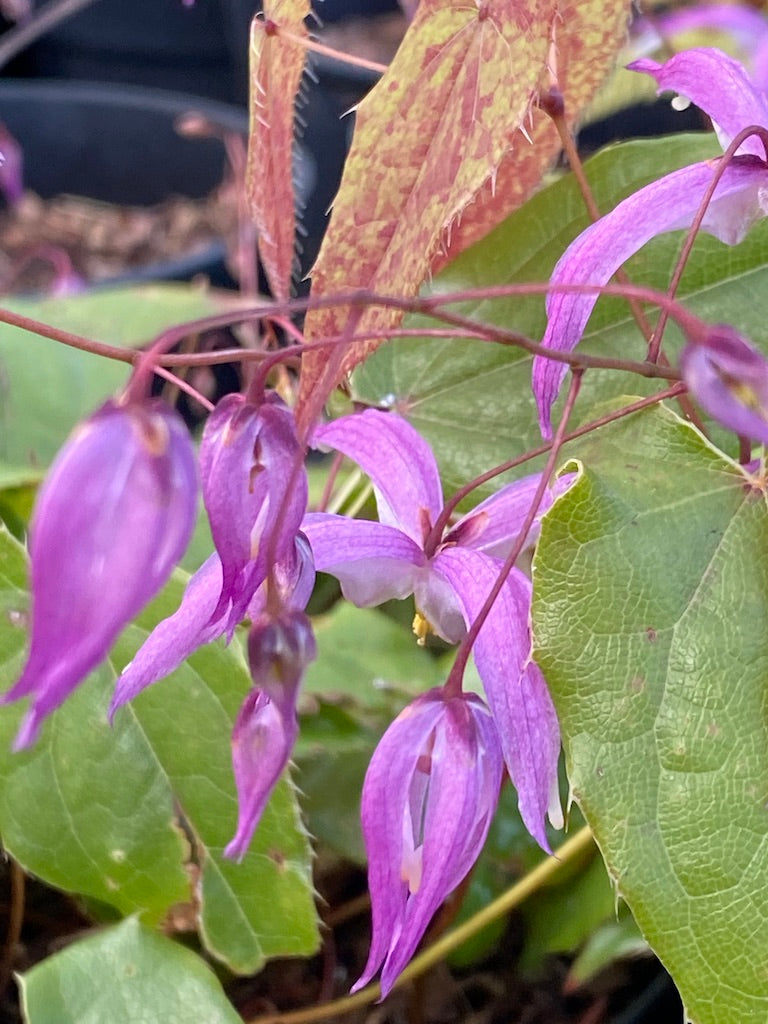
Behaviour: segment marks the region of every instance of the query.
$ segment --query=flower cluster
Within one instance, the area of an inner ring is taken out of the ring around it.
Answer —
[[[273,394],[256,403],[231,394],[209,416],[199,449],[199,475],[216,551],[190,579],[179,608],[156,627],[117,680],[110,714],[174,669],[200,645],[232,634],[243,619],[249,619],[248,658],[253,683],[234,724],[231,750],[240,811],[234,837],[224,853],[242,859],[275,784],[289,761],[298,731],[297,698],[305,669],[317,652],[306,611],[317,568],[337,575],[348,600],[363,606],[415,593],[418,612],[414,626],[421,643],[430,630],[452,643],[460,641],[482,609],[520,532],[540,484],[538,475],[509,485],[449,526],[435,459],[427,444],[404,419],[372,409],[317,428],[312,442],[354,458],[375,483],[380,521],[370,522],[321,513],[307,514],[307,476],[292,414]],[[504,764],[517,788],[521,815],[536,840],[548,850],[543,818],[562,824],[557,782],[560,731],[543,677],[531,659],[530,580],[513,567],[476,638],[474,654],[488,702],[455,686],[432,691],[415,700],[390,727],[371,761],[362,796],[362,822],[369,858],[375,936],[360,987],[383,966],[382,985],[388,991],[416,947],[438,906],[464,877],[480,852],[496,805]],[[186,547],[195,518],[197,471],[190,439],[174,412],[154,403],[112,402],[79,429],[61,453],[40,495],[32,527],[33,612],[31,649],[25,670],[4,701],[32,695],[33,703],[17,742],[32,742],[42,719],[106,656],[118,633],[163,584]],[[539,517],[569,482],[565,478],[544,491]],[[535,518],[524,543],[533,545],[540,526]]]
[[[382,990],[385,995],[415,949],[435,910],[466,875],[480,853],[497,798],[503,763],[516,787],[521,817],[534,838],[548,851],[544,822],[546,814],[557,827],[563,826],[556,774],[560,740],[556,715],[542,673],[531,659],[530,582],[521,570],[513,567],[475,640],[474,656],[489,705],[477,697],[437,690],[415,700],[386,732],[369,768],[363,790],[362,821],[369,861],[369,883],[373,912],[373,941],[368,963],[357,987],[366,983],[383,963]],[[520,532],[541,479],[537,474],[503,488],[453,525],[440,530],[443,501],[437,465],[429,447],[408,422],[395,415],[371,410],[336,420],[316,430],[313,443],[353,458],[372,479],[380,521],[351,520],[334,514],[309,514],[304,521],[317,569],[337,576],[346,598],[359,606],[373,605],[414,594],[417,608],[414,629],[421,640],[430,631],[451,642],[459,642],[480,612]],[[539,517],[571,481],[566,476],[545,492]],[[536,520],[525,542],[533,545],[539,528]]]

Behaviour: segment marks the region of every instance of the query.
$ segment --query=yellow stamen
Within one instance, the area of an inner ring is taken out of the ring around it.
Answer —
[[[412,623],[412,629],[417,639],[418,646],[425,646],[427,636],[433,631],[430,623],[421,612],[417,610]]]

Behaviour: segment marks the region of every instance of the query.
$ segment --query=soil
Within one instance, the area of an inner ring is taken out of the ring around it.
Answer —
[[[45,200],[32,192],[26,191],[17,205],[0,213],[0,290],[4,293],[50,292],[77,282],[98,283],[138,268],[185,258],[204,251],[217,241],[234,235],[237,228],[237,205],[231,186],[224,185],[200,201],[175,196],[154,207],[121,207],[78,196],[64,195]]]
[[[334,1024],[591,1024],[679,1024],[683,1012],[672,983],[652,957],[615,964],[579,992],[568,992],[566,979],[569,963],[566,957],[551,957],[538,977],[525,979],[515,967],[523,936],[521,919],[513,917],[493,956],[467,969],[454,970],[441,963],[419,981],[395,991],[384,1003],[325,1019]],[[274,960],[255,977],[222,977],[225,991],[244,1021],[255,1024],[263,1017],[274,1024],[274,1015],[304,1009],[310,1011],[325,1002],[343,996],[360,973],[366,960],[370,938],[369,911],[364,899],[365,876],[359,869],[340,860],[319,883],[319,906],[328,924],[323,930],[323,950],[315,958]],[[19,939],[10,950],[0,937],[0,1024],[22,1024],[12,972],[26,972],[36,963],[89,934],[96,924],[80,902],[29,878],[25,885],[24,921]],[[6,859],[0,866],[0,933],[7,930],[10,917],[11,867]],[[196,946],[192,920],[180,914],[167,922],[169,932],[183,932],[186,945]]]

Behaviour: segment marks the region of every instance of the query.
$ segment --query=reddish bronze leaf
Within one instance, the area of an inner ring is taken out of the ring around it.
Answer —
[[[589,4],[577,0],[560,0],[560,18],[555,24],[553,66],[541,82],[542,92],[550,85],[550,71],[555,73],[558,86],[564,97],[566,121],[572,130],[580,116],[614,66],[616,55],[626,36],[629,8],[622,0],[590,0]],[[561,147],[558,135],[550,119],[540,112],[534,111],[527,138],[517,132],[511,149],[503,159],[494,182],[486,182],[475,200],[460,216],[453,228],[444,251],[438,252],[430,269],[433,273],[486,234],[526,200],[537,188],[543,175],[556,158]]]
[[[485,233],[533,191],[558,147],[543,115],[533,116],[532,105],[539,90],[549,86],[549,64],[556,53],[559,77],[568,92],[569,108],[578,109],[607,70],[618,46],[629,9],[623,0],[445,0],[423,0],[390,69],[360,106],[355,136],[327,234],[313,273],[313,296],[324,296],[364,288],[386,294],[413,295],[446,253]],[[310,393],[326,393],[341,377],[379,345],[376,333],[396,326],[401,316],[395,311],[367,309],[356,330],[374,337],[351,348],[330,372],[328,347],[307,353],[303,365],[300,404],[304,408]],[[339,307],[311,312],[304,328],[311,341],[342,335],[349,311]],[[518,130],[522,127],[534,138],[533,147]],[[486,202],[474,202],[483,193]]]
[[[304,21],[310,10],[309,0],[265,0],[263,17],[257,17],[252,24],[250,51],[250,127],[246,187],[250,211],[257,228],[259,256],[273,294],[278,299],[288,299],[296,259],[295,240],[296,225],[292,159],[294,135],[294,106],[304,67],[306,51],[300,42],[280,36],[281,27],[297,37],[307,37]]]

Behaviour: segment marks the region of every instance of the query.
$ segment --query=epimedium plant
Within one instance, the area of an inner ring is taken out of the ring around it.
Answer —
[[[1,532],[3,696],[0,822],[5,849],[25,868],[126,918],[21,976],[22,1005],[30,1022],[77,1020],[98,1012],[104,970],[114,977],[126,1017],[186,1017],[183,1000],[170,1007],[158,963],[210,1021],[239,1019],[200,959],[151,929],[185,904],[203,950],[235,974],[256,971],[268,957],[313,953],[318,941],[309,849],[288,767],[295,750],[312,795],[312,756],[324,767],[341,708],[321,699],[300,725],[301,692],[317,695],[347,631],[357,628],[355,662],[333,682],[367,710],[370,738],[350,713],[335,779],[370,760],[360,791],[373,927],[370,954],[348,996],[322,1009],[330,1020],[426,968],[598,844],[612,885],[676,981],[692,1022],[738,1024],[764,1016],[768,741],[765,709],[766,483],[762,446],[768,442],[768,378],[759,295],[765,272],[766,99],[759,76],[715,48],[688,49],[661,64],[642,57],[633,67],[697,103],[716,123],[724,154],[706,137],[632,143],[604,151],[582,168],[570,133],[615,60],[630,15],[625,3],[421,0],[395,60],[360,107],[346,170],[306,300],[290,300],[296,226],[289,165],[295,101],[309,39],[305,0],[271,0],[252,26],[252,121],[246,189],[274,299],[180,323],[169,316],[142,351],[68,329],[67,319],[32,315],[22,304],[0,311],[16,389],[39,346],[71,345],[81,360],[133,364],[129,382],[95,379],[92,414],[73,404],[68,421],[82,420],[48,470],[31,515],[21,493],[39,481],[19,439],[27,430],[17,397],[6,444]],[[507,892],[417,954],[437,910],[471,873],[492,830],[504,774],[514,786],[517,819],[530,835],[531,871]],[[177,368],[241,360],[248,386],[210,408],[197,453],[175,411],[147,396],[154,372],[187,387]],[[260,328],[258,346],[221,354],[168,352],[189,331],[242,320]],[[414,640],[392,621],[385,643],[366,608],[415,596]],[[376,503],[364,519],[349,514],[350,487],[335,478],[349,461],[370,480]],[[213,549],[172,575],[194,531],[198,478]],[[327,617],[307,614],[317,571],[337,577],[344,598]],[[333,452],[322,493],[315,498],[304,460],[309,448]],[[578,804],[587,826],[563,842],[563,795]],[[543,176],[562,147],[576,174],[542,186]],[[455,648],[447,662],[420,649],[435,636]],[[310,826],[333,844],[335,830],[309,804]],[[391,689],[374,697],[368,682],[383,674]],[[561,742],[569,791],[557,786]]]

